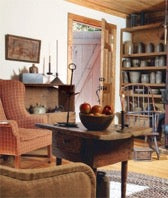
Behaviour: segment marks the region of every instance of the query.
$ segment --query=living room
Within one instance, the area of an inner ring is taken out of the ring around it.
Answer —
[[[35,105],[36,103],[41,104],[43,100],[46,100],[48,105],[52,104],[52,109],[56,105],[61,105],[58,107],[62,107],[61,98],[59,103],[57,97],[64,94],[66,87],[69,86],[72,73],[69,72],[68,65],[72,59],[71,55],[70,36],[71,29],[70,28],[70,19],[76,20],[75,16],[79,18],[79,22],[83,23],[87,19],[87,24],[92,25],[92,20],[99,24],[101,23],[103,18],[108,24],[112,24],[116,32],[114,34],[115,42],[113,55],[116,59],[111,63],[114,69],[112,76],[109,77],[113,79],[113,85],[112,90],[115,95],[109,96],[113,98],[110,102],[113,110],[116,115],[112,123],[117,124],[121,122],[120,118],[122,109],[120,88],[121,84],[121,68],[122,60],[120,51],[122,46],[121,35],[122,29],[126,28],[128,21],[126,15],[120,13],[113,9],[113,13],[103,7],[102,11],[99,7],[95,5],[94,10],[92,5],[93,1],[82,2],[78,3],[72,1],[60,0],[1,0],[0,4],[1,18],[1,36],[0,56],[1,66],[0,79],[5,80],[20,80],[20,76],[26,71],[27,75],[34,64],[36,68],[43,79],[44,89],[40,87],[36,88],[31,85],[26,85],[26,91],[29,90],[27,93],[26,108],[29,109],[31,104]],[[39,44],[40,40],[40,49],[37,56],[38,61],[24,61],[23,59],[7,57],[7,52],[6,37],[7,35],[12,37],[27,38],[29,43],[32,39]],[[154,176],[160,176],[155,172],[161,172],[160,168],[164,171],[161,174],[164,179],[168,178],[166,166],[167,158],[167,150],[165,147],[165,137],[162,137],[162,141],[158,141],[159,149],[161,149],[159,161],[155,151],[148,162],[143,160],[137,161],[131,160],[128,170],[132,171],[145,168],[144,174],[149,173]],[[37,157],[37,167],[32,164],[33,159],[27,160],[21,162],[21,167],[35,168],[47,166],[48,163],[44,162],[40,165],[41,161]],[[50,83],[57,77],[56,74],[65,86],[48,91]],[[167,21],[165,22],[164,18],[159,16],[156,22],[158,23],[160,19],[163,24],[165,23],[166,27],[160,27],[164,32],[164,28],[167,29]],[[75,96],[72,101],[71,108],[72,111],[77,109],[79,110],[79,105],[75,106]],[[166,19],[165,4],[167,1],[158,0],[155,4],[161,5],[159,4],[162,3]],[[162,89],[167,87],[167,81],[154,87],[156,90],[160,85]],[[66,121],[66,113],[60,115],[59,122]],[[163,65],[158,68],[164,72],[166,71],[164,65]],[[70,117],[73,121],[76,115],[71,112]],[[114,169],[120,170],[120,165],[114,165]],[[140,139],[136,144],[147,145],[147,143],[142,143]],[[9,165],[6,166],[13,166],[13,162],[12,165],[9,158],[9,163],[0,161]],[[167,104],[165,104],[165,111],[167,117]],[[50,120],[55,119],[55,116],[50,115]],[[76,78],[77,75],[74,70],[73,78]],[[91,101],[84,99],[81,103]],[[122,71],[129,71],[130,68],[126,68]],[[151,166],[155,167],[156,170],[150,169]],[[166,52],[161,55],[167,57]],[[157,100],[162,98],[158,96],[156,96]],[[78,70],[79,64],[75,64]],[[85,97],[89,96],[86,91]],[[111,169],[112,165],[106,168]],[[42,97],[37,95],[42,93]],[[103,105],[108,104],[105,101]],[[147,152],[149,156],[152,153]],[[30,167],[26,165],[27,161]],[[52,166],[56,163],[53,161]],[[164,76],[166,80],[168,76]],[[97,82],[101,84],[105,82]],[[106,84],[108,89],[108,81]],[[125,59],[131,57],[124,57]],[[154,71],[156,69],[151,67]],[[67,111],[68,107],[65,108]]]

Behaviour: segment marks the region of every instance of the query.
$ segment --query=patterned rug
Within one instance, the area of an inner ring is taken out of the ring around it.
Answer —
[[[135,173],[131,172],[128,173],[127,182],[127,186],[126,197],[129,198],[168,198],[168,179],[159,178],[159,177],[150,176],[142,174]],[[106,174],[108,177],[110,181],[110,198],[119,198],[121,197],[120,188],[121,190],[121,185],[120,181],[121,181],[120,171],[114,171],[108,170],[110,171],[105,170]]]

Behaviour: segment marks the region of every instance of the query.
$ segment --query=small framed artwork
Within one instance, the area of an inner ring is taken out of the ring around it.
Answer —
[[[35,39],[18,36],[12,35],[7,34],[5,37],[5,56],[6,60],[24,61],[25,62],[39,63],[40,57],[41,40],[37,40]]]

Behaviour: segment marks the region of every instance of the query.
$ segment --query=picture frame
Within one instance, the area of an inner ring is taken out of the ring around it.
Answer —
[[[26,62],[39,63],[40,59],[40,58],[41,40],[34,39],[20,36],[12,35],[9,34],[5,35],[5,59],[8,60],[22,61]]]

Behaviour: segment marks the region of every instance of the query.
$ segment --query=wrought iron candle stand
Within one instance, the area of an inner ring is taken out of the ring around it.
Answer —
[[[69,122],[70,105],[70,100],[71,96],[78,94],[79,93],[70,92],[68,93],[67,94],[68,105],[67,109],[68,107],[67,113],[67,117],[66,122],[58,122],[57,125],[64,127],[78,127],[76,123],[72,122]],[[68,66],[68,69],[72,70],[71,71],[71,76],[70,85],[72,85],[73,75],[74,70],[76,69],[76,65],[74,63],[70,63]]]

